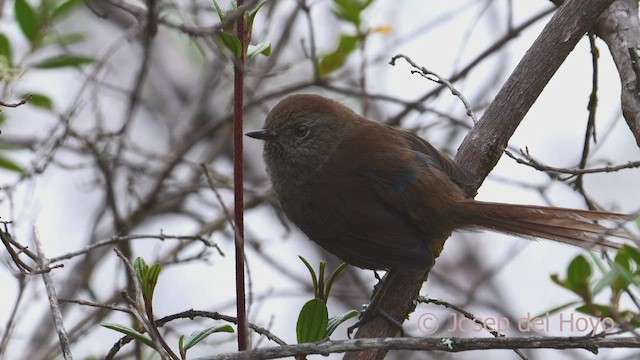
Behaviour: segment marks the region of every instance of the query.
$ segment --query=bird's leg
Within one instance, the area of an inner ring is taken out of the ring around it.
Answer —
[[[387,272],[384,277],[380,278],[378,274],[374,270],[374,275],[379,282],[374,286],[374,290],[369,304],[365,305],[364,310],[360,312],[359,320],[353,325],[347,329],[349,338],[351,338],[351,333],[357,328],[363,325],[377,316],[379,316],[387,321],[387,322],[400,331],[401,337],[404,334],[402,324],[387,313],[383,309],[379,308],[379,304],[386,289],[384,285],[391,272]]]

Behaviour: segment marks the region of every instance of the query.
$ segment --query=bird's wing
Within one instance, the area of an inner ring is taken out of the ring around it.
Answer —
[[[461,167],[452,159],[438,150],[425,140],[413,134],[407,132],[401,131],[404,138],[413,150],[419,153],[422,160],[424,162],[430,166],[435,166],[448,175],[451,180],[464,190],[473,185],[474,179],[470,173]]]
[[[424,269],[432,266],[434,241],[447,237],[453,228],[449,219],[444,219],[438,214],[447,214],[447,197],[438,196],[438,192],[433,190],[454,192],[461,197],[462,191],[449,177],[447,170],[455,174],[460,168],[452,161],[445,158],[427,143],[414,145],[400,132],[393,132],[393,137],[380,136],[378,127],[361,129],[339,147],[316,182],[310,189],[309,215],[296,222],[316,242],[345,261],[364,268],[403,268]],[[412,149],[419,146],[435,152],[435,156]],[[312,213],[315,217],[309,221]]]

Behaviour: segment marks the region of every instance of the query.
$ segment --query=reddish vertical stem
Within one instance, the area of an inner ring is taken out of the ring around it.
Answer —
[[[246,40],[244,14],[238,17],[236,24],[236,32],[242,46],[242,53],[240,57],[234,64],[234,101],[233,132],[234,154],[234,199],[235,231],[236,292],[238,331],[237,337],[238,341],[238,350],[241,351],[248,349],[248,326],[246,313],[245,292],[244,263],[244,234],[243,211],[243,93],[243,82],[244,68],[246,57]],[[237,0],[238,7],[243,5],[244,0]]]

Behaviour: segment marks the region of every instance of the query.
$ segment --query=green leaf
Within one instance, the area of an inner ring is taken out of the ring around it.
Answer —
[[[310,264],[304,257],[300,256],[298,256],[299,258],[304,264],[307,268],[311,276],[313,284],[314,291],[314,295],[318,293],[318,279],[314,269],[313,268]]]
[[[589,254],[593,262],[602,274],[606,274],[609,270],[611,268],[600,259],[601,254],[596,252],[592,250],[589,250]]]
[[[339,18],[351,23],[357,27],[360,23],[360,18],[361,10],[359,6],[359,0],[334,0],[334,14]]]
[[[150,267],[146,274],[145,278],[145,282],[143,288],[144,293],[149,301],[152,301],[155,287],[158,281],[158,278],[162,268],[160,264],[156,263]]]
[[[233,328],[229,325],[220,325],[193,332],[186,340],[184,347],[185,351],[191,348],[210,335],[217,332],[223,332],[232,333],[234,332]]]
[[[329,337],[335,330],[339,325],[352,318],[358,315],[360,313],[359,312],[355,310],[351,310],[339,316],[337,316],[331,317],[328,321],[326,332],[326,337]]]
[[[182,334],[179,338],[179,344],[178,342],[179,347],[179,351],[182,359],[186,359],[186,351],[183,346],[185,336],[183,335]]]
[[[24,94],[19,97],[24,98],[25,98],[30,95],[31,96],[27,103],[28,104],[32,106],[43,108],[48,110],[52,110],[53,108],[53,103],[51,99],[47,96],[43,94],[39,93],[32,93],[30,94]]]
[[[62,2],[57,6],[56,6],[51,15],[52,19],[55,19],[67,14],[68,13],[84,1],[81,0],[67,0]]]
[[[341,35],[337,49],[332,52],[321,57],[319,64],[319,75],[323,77],[341,68],[345,63],[351,53],[357,48],[359,41],[356,36],[348,35]]]
[[[219,17],[222,22],[226,17],[225,13],[223,12],[218,3],[216,0],[213,0],[213,2]]]
[[[23,173],[23,170],[21,166],[9,159],[4,157],[5,156],[0,156],[0,169],[3,169],[19,173]]]
[[[7,36],[1,33],[0,34],[0,56],[7,58],[6,59],[6,63],[8,67],[12,67],[12,50],[11,46],[10,41]]]
[[[262,0],[256,7],[246,13],[245,14],[245,21],[248,35],[251,37],[253,26],[254,21],[255,17],[258,12],[262,7],[265,4],[266,0]]]
[[[633,261],[635,263],[636,273],[640,272],[640,249],[628,245],[624,245],[622,251],[626,252],[628,255]]]
[[[247,56],[250,60],[260,54],[267,56],[269,56],[271,52],[271,48],[272,46],[270,42],[266,42],[255,45],[248,45]]]
[[[599,318],[602,318],[614,316],[611,312],[608,306],[604,305],[596,304],[586,304],[576,308],[576,311]]]
[[[247,19],[248,20],[252,23],[255,17],[258,12],[263,6],[266,2],[266,0],[262,0],[252,9],[246,13]]]
[[[603,277],[598,280],[594,285],[592,291],[594,295],[598,294],[603,290],[614,285],[619,277],[619,271],[614,268],[605,273]]]
[[[573,259],[568,268],[567,273],[567,282],[570,287],[575,290],[580,291],[587,289],[589,281],[589,277],[591,276],[592,272],[591,266],[587,259],[582,255],[578,255]]]
[[[139,285],[142,287],[144,283],[145,274],[147,273],[149,267],[148,266],[145,260],[141,257],[137,257],[134,261],[133,266],[136,273],[137,280]]]
[[[315,297],[320,299],[324,301],[326,304],[327,298],[328,298],[324,292],[325,290],[325,274],[326,262],[322,261],[319,263],[318,282],[318,291],[315,295]]]
[[[112,323],[101,324],[103,327],[119,332],[139,341],[155,350],[156,349],[155,345],[152,340],[148,337],[139,332],[134,329],[124,325]]]
[[[62,55],[60,56],[56,56],[42,61],[33,65],[33,67],[43,69],[50,69],[66,67],[77,67],[95,62],[95,58],[81,56],[71,55]]]
[[[374,0],[366,0],[362,2],[361,9],[364,10],[372,4]]]
[[[16,0],[14,10],[15,8],[15,16],[21,30],[25,36],[32,44],[36,42],[41,26],[41,22],[32,6],[25,0]]]
[[[373,0],[334,0],[334,13],[337,17],[346,21],[352,24],[357,27],[359,27],[361,23],[362,12],[373,3]]]
[[[612,263],[613,268],[619,272],[619,276],[614,284],[614,290],[621,291],[628,289],[629,284],[633,284],[637,286],[640,286],[640,281],[636,278],[634,276],[630,271],[616,262]]]
[[[86,39],[86,35],[84,33],[76,32],[64,34],[49,34],[42,40],[42,44],[45,45],[53,44],[54,45],[65,45],[72,44],[84,41]]]
[[[234,34],[228,33],[224,31],[218,32],[218,36],[225,46],[226,48],[230,50],[236,59],[240,59],[242,52],[242,48],[241,43],[238,37]]]
[[[561,287],[569,289],[568,285],[567,285],[566,281],[560,279],[558,274],[552,274],[551,276],[550,274],[550,279],[555,283],[561,286]]]
[[[341,272],[348,267],[348,264],[344,263],[343,263],[335,269],[326,283],[325,290],[325,295],[327,299],[325,299],[325,303],[328,298],[333,284],[336,279]]]
[[[631,266],[631,260],[632,260],[628,253],[623,249],[619,251],[618,252],[614,258],[614,262],[620,267],[628,271],[632,271]]]
[[[152,301],[153,297],[154,290],[158,280],[158,278],[162,268],[161,265],[157,263],[149,267],[145,260],[141,257],[137,257],[134,261],[133,266],[136,273],[136,276],[141,288],[143,295],[148,302]]]
[[[319,341],[325,338],[327,333],[328,317],[328,313],[326,305],[321,299],[314,298],[306,303],[301,310],[298,319],[296,329],[297,339],[298,343],[314,342]]]

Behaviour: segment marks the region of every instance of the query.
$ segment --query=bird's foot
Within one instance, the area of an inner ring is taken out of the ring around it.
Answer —
[[[360,312],[359,320],[353,325],[348,328],[347,331],[348,338],[351,339],[351,335],[355,330],[373,319],[377,316],[381,317],[388,322],[391,326],[395,328],[400,332],[400,336],[404,336],[403,328],[401,323],[395,319],[385,311],[379,308],[377,303],[374,303],[372,300],[372,303],[366,306],[364,310]]]

